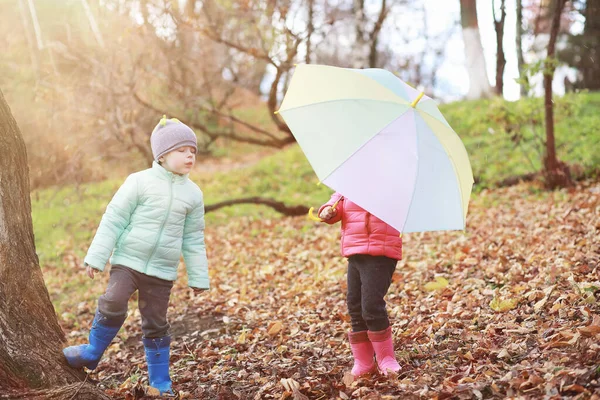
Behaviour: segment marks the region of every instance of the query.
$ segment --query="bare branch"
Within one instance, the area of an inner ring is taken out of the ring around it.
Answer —
[[[213,30],[206,29],[204,28],[200,28],[199,31],[207,37],[214,41],[225,45],[236,50],[249,55],[255,58],[264,60],[273,65],[277,66],[274,60],[265,53],[262,54],[258,52],[256,48],[248,48],[238,44],[232,42],[223,38],[219,35]]]
[[[250,137],[242,136],[235,134],[232,130],[228,132],[222,131],[216,132],[212,131],[205,125],[196,120],[190,123],[191,127],[202,132],[214,140],[217,138],[226,138],[241,142],[262,146],[280,148],[284,147],[284,146],[295,142],[294,137],[290,135],[282,139],[262,140]],[[164,110],[160,110],[141,98],[135,90],[132,94],[137,101],[144,106],[158,113],[163,113]],[[171,112],[170,115],[182,121],[188,121],[184,117]]]
[[[244,198],[229,200],[210,205],[205,206],[205,213],[211,212],[224,207],[241,204],[257,204],[269,206],[280,213],[289,216],[299,216],[306,215],[310,211],[308,207],[300,205],[296,206],[286,206],[285,203],[271,199],[260,197],[247,197],[249,198]]]

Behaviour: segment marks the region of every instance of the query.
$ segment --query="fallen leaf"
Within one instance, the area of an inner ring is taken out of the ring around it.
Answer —
[[[160,390],[156,388],[149,386],[146,391],[146,394],[151,397],[156,397],[160,396]]]
[[[129,388],[129,387],[131,384],[131,377],[128,377],[119,387],[119,389],[124,389]]]
[[[518,302],[518,299],[512,299],[500,300],[499,298],[495,297],[489,304],[489,305],[494,311],[499,312],[505,312],[513,309],[517,306]]]
[[[472,355],[471,351],[467,351],[469,352],[465,353],[463,357],[471,361],[474,361],[474,357]]]
[[[578,330],[582,335],[587,337],[594,336],[600,334],[600,326],[595,325],[591,325],[582,328],[578,328]]]
[[[288,392],[292,392],[294,400],[308,400],[308,397],[301,393],[299,389],[300,389],[300,386],[298,382],[293,379],[289,378],[284,378],[279,381],[282,385]]]
[[[556,285],[551,285],[543,290],[544,293],[546,297],[550,296],[550,295],[554,289]]]
[[[436,277],[436,281],[434,282],[430,282],[424,285],[425,290],[430,291],[441,290],[446,288],[449,284],[449,282],[443,277]]]
[[[544,297],[543,299],[535,303],[534,307],[534,311],[537,312],[538,312],[543,308],[546,303],[548,299],[548,297]]]
[[[502,349],[498,354],[498,358],[510,358],[510,355],[506,349]]]
[[[240,344],[244,344],[246,342],[247,330],[244,329],[240,334],[237,340],[237,343]]]
[[[271,336],[277,335],[282,329],[283,328],[283,324],[279,321],[277,321],[269,325],[268,332],[268,334]]]
[[[573,384],[571,385],[565,386],[562,388],[562,392],[566,392],[573,391],[579,393],[589,392],[588,391],[585,387],[577,384]]]
[[[355,380],[355,378],[350,371],[349,371],[345,373],[342,380],[343,384],[347,387],[350,387],[353,383]]]

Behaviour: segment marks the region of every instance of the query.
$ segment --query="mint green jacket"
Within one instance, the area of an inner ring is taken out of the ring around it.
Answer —
[[[189,287],[209,289],[208,265],[204,237],[204,211],[203,194],[199,187],[185,176],[173,174],[154,161],[152,168],[131,174],[117,192],[107,207],[84,261],[102,272],[110,256],[110,263],[122,265],[151,276],[166,280],[174,281],[177,277],[177,270],[181,254],[183,254],[188,276]]]

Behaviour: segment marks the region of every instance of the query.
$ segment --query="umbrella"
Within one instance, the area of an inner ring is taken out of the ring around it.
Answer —
[[[473,180],[472,171],[465,147],[439,110],[435,101],[416,90],[388,71],[380,69],[350,69],[319,65],[297,65],[278,113],[283,117],[321,182],[332,188],[401,232],[413,232],[464,229]]]

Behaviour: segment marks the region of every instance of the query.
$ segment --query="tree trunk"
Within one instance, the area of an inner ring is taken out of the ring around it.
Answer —
[[[523,49],[522,44],[522,38],[524,34],[523,21],[523,9],[522,0],[517,0],[516,31],[516,44],[517,56],[519,75],[522,81],[525,81],[520,83],[520,93],[522,97],[527,96],[528,87],[527,80],[527,76],[524,70],[525,65]]]
[[[581,72],[583,76],[581,87],[592,90],[600,90],[600,0],[587,0],[585,11],[585,26],[583,34],[587,52],[582,56],[588,59],[582,62]]]
[[[314,0],[308,0],[308,18],[306,46],[305,64],[311,64],[312,46],[312,37],[314,33],[315,28],[314,23]]]
[[[381,4],[381,9],[370,36],[369,68],[378,68],[378,53],[379,35],[389,11],[386,0],[383,0]]]
[[[26,37],[31,60],[33,70],[35,74],[37,80],[39,80],[40,71],[39,70],[39,62],[38,57],[37,50],[34,46],[34,42],[32,34],[30,30],[28,16],[26,12],[25,7],[23,0],[18,0],[19,9],[23,28]]]
[[[89,5],[86,0],[81,0],[82,5],[84,9],[86,16],[88,19],[90,27],[97,41],[101,48],[105,47],[103,38],[95,18]]]
[[[481,40],[477,17],[476,0],[460,0],[461,12],[461,20],[467,68],[470,79],[470,84],[466,99],[474,99],[491,97],[492,93],[492,89],[488,79],[485,60]]]
[[[552,20],[548,50],[544,72],[545,107],[546,139],[546,152],[544,162],[546,185],[550,188],[565,187],[571,184],[570,174],[567,165],[557,160],[554,131],[552,92],[552,83],[555,67],[554,59],[555,53],[555,46],[560,24],[560,19],[566,0],[557,0]]]
[[[495,5],[493,0],[492,3],[492,8],[494,15],[494,25],[496,33],[497,49],[496,72],[496,81],[495,90],[497,95],[503,96],[503,77],[506,61],[503,45],[504,32],[506,13],[505,4],[505,0],[501,0],[501,15],[500,20],[497,20],[495,14]]]
[[[58,395],[69,399],[79,387],[78,398],[109,398],[86,383],[80,385],[86,375],[68,366],[61,351],[65,340],[44,282],[35,249],[31,212],[27,159],[25,145],[20,132],[1,91],[0,92],[0,393],[11,393],[10,398],[19,398],[25,391],[29,397],[48,398]]]
[[[368,57],[370,52],[370,47],[367,38],[367,34],[368,22],[364,7],[366,6],[364,0],[353,0],[353,9],[355,28],[355,41],[352,53],[352,68],[356,68],[359,69],[368,67],[369,63]]]

